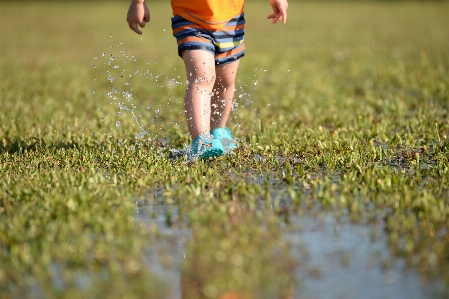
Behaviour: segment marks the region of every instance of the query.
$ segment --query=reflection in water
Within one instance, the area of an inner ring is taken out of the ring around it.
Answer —
[[[186,224],[179,221],[172,223],[167,219],[179,219],[176,206],[171,206],[161,203],[155,203],[148,201],[140,201],[136,203],[135,221],[139,223],[144,223],[150,229],[158,229],[163,238],[158,238],[157,242],[150,244],[147,253],[147,267],[154,273],[169,285],[167,299],[176,299],[181,298],[182,294],[180,287],[180,281],[181,275],[180,271],[182,263],[185,258],[185,247],[186,243],[190,238],[190,229],[187,229]]]
[[[290,215],[290,225],[280,224],[279,217],[271,211],[231,201],[218,205],[212,201],[203,203],[188,211],[179,206],[170,206],[160,202],[153,204],[148,201],[137,202],[135,220],[150,227],[157,228],[163,237],[149,247],[147,264],[150,270],[168,283],[170,287],[167,298],[177,299],[210,298],[230,299],[277,298],[428,298],[429,290],[420,284],[419,277],[414,271],[407,269],[401,260],[390,256],[381,227],[369,227],[342,220],[337,221],[329,214],[320,217],[309,215]]]
[[[281,232],[274,215],[267,217],[262,213],[257,213],[247,205],[239,205],[234,200],[221,205],[221,211],[215,210],[213,201],[209,205],[199,206],[199,210],[189,214],[192,221],[192,236],[186,251],[186,258],[181,269],[183,298],[295,298],[290,294],[293,283],[294,261],[290,256],[287,244],[283,239]],[[213,213],[207,212],[212,209]]]
[[[296,259],[301,261],[295,272],[295,276],[298,282],[296,286],[297,293],[301,294],[300,298],[365,298],[369,299],[386,298],[430,298],[428,294],[430,290],[421,285],[418,274],[411,269],[407,269],[403,259],[392,258],[386,246],[386,239],[381,225],[369,227],[365,225],[359,225],[343,220],[336,221],[331,215],[327,214],[321,218],[309,216],[296,217],[292,220],[299,229],[284,232],[285,238],[289,239],[292,245],[292,252]]]

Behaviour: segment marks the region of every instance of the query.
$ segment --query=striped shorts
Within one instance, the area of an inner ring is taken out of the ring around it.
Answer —
[[[206,50],[214,55],[216,65],[223,65],[235,61],[244,56],[245,52],[244,33],[245,20],[243,14],[242,14],[231,19],[223,28],[216,30],[207,30],[195,23],[178,16],[174,16],[172,19],[173,36],[176,37],[178,45],[178,55],[182,57],[183,52],[187,50]]]

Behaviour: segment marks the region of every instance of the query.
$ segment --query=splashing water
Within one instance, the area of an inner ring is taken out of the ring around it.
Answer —
[[[130,69],[130,66],[136,66],[139,58],[134,54],[128,55],[120,42],[117,46],[112,46],[106,51],[100,51],[94,58],[95,62],[92,66],[96,71],[99,78],[98,82],[106,81],[111,86],[105,93],[111,104],[117,107],[116,117],[110,128],[111,132],[121,131],[142,142],[154,140],[158,135],[155,129],[166,130],[158,124],[158,120],[166,119],[165,111],[174,112],[174,108],[170,107],[174,104],[182,106],[182,97],[176,96],[177,100],[172,100],[169,92],[176,92],[176,89],[185,84],[179,75],[179,71],[174,66],[171,76],[157,73],[148,59],[142,62],[143,69]],[[238,110],[251,104],[251,95],[248,91],[255,89],[261,82],[255,73],[249,84],[245,84],[239,79],[236,83],[235,94],[231,106],[231,117],[237,124]],[[149,104],[142,105],[142,109],[151,113],[141,113],[139,107],[133,103],[139,95],[133,92],[134,83],[138,80],[150,80],[149,86],[154,89],[164,88],[164,93],[145,91],[145,97],[153,95],[155,101],[159,101],[158,93],[167,95],[166,108]],[[212,113],[207,94],[201,94],[201,101],[200,105],[206,113],[200,113],[200,123],[203,127],[207,127],[211,117],[216,119],[221,117],[214,106]],[[127,115],[131,117],[133,127],[129,127],[129,123],[124,119]],[[179,116],[184,115],[184,109],[175,109]],[[193,80],[198,84],[206,79],[199,77]],[[109,125],[108,116],[102,118],[102,122]],[[256,69],[257,73],[268,71],[262,68]],[[114,133],[105,135],[110,137],[118,135]],[[165,133],[175,131],[167,128]],[[153,65],[161,63],[160,60]],[[96,93],[90,88],[92,94]],[[161,62],[167,63],[167,59]],[[156,85],[150,83],[158,82]],[[97,91],[97,96],[101,96]]]
[[[111,46],[111,50],[107,52],[102,52],[101,54],[94,56],[95,61],[106,57],[107,60],[103,60],[103,64],[106,68],[105,74],[107,80],[111,85],[110,90],[106,92],[107,97],[111,100],[110,104],[118,106],[117,118],[122,118],[124,112],[131,115],[133,122],[133,126],[135,125],[139,128],[138,132],[134,134],[135,139],[142,139],[147,138],[147,142],[152,140],[148,128],[146,128],[147,122],[143,121],[141,113],[137,109],[136,105],[132,103],[134,97],[132,91],[131,84],[136,76],[144,76],[146,80],[149,70],[142,72],[138,69],[125,71],[125,67],[121,66],[128,61],[137,62],[137,59],[134,54],[127,55],[124,49],[120,49],[118,51],[125,59],[121,63],[115,53],[115,47]],[[123,122],[119,119],[115,120],[115,127],[119,128],[123,127]],[[123,82],[119,79],[124,79],[126,76],[130,81]],[[97,65],[95,64],[91,67],[98,69]],[[150,110],[151,105],[147,105],[147,109]],[[96,93],[90,88],[91,93],[94,94]],[[100,121],[105,122],[105,116]],[[123,43],[119,43],[118,46],[120,48]],[[111,61],[117,62],[111,65]],[[123,89],[119,86],[123,83]],[[151,79],[154,76],[150,73]],[[157,75],[156,80],[161,75]],[[155,114],[159,113],[158,109]],[[100,75],[104,73],[101,71]]]

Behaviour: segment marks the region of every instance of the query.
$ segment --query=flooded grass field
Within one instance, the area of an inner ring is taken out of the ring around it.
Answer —
[[[213,160],[188,161],[181,153],[191,144],[184,118],[183,103],[186,77],[170,29],[171,5],[162,1],[148,3],[152,16],[141,37],[132,33],[125,22],[128,2],[51,2],[0,2],[0,298],[241,298],[447,298],[449,294],[449,144],[448,140],[449,78],[449,4],[445,2],[290,2],[288,24],[273,26],[265,17],[271,12],[267,1],[247,1],[245,10],[247,55],[241,60],[230,126],[240,145],[234,152]]]

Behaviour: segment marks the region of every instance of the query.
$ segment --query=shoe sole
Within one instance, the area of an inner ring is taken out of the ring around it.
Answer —
[[[224,151],[220,149],[208,149],[203,153],[199,156],[203,158],[213,157],[222,156],[224,153]]]

